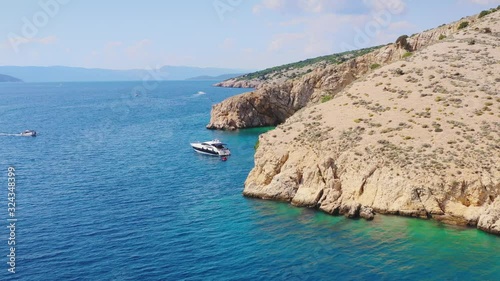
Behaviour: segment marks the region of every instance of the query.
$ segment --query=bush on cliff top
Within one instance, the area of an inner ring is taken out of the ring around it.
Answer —
[[[479,14],[478,18],[481,18],[491,13],[491,11],[489,10],[484,10]]]
[[[459,30],[463,29],[469,26],[469,22],[468,21],[464,21],[463,23],[462,21],[458,27],[458,31]]]
[[[345,52],[331,55],[323,56],[315,58],[308,59],[294,63],[274,67],[241,76],[235,79],[240,80],[246,80],[259,79],[264,80],[270,77],[265,77],[271,74],[282,72],[295,69],[300,69],[310,65],[313,65],[317,63],[324,62],[327,64],[339,64],[344,62],[350,59],[358,57],[369,53],[373,51],[382,47],[383,46],[378,46],[374,47],[357,50]],[[301,73],[299,74],[295,74],[295,77],[299,77],[305,73]],[[307,73],[312,72],[307,70]]]

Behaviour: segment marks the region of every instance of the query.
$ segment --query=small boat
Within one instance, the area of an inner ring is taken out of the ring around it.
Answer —
[[[190,144],[195,151],[199,153],[208,155],[225,157],[230,155],[230,150],[225,146],[227,145],[221,142],[217,139],[214,140],[205,142],[200,142],[190,143]]]
[[[37,135],[36,131],[32,130],[26,130],[19,135],[23,136],[27,136],[36,137]]]

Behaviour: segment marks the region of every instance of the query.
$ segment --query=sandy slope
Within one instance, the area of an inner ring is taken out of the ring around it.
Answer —
[[[274,131],[261,136],[259,149],[256,154],[255,165],[245,184],[244,195],[260,198],[289,201],[294,205],[318,208],[329,213],[370,218],[374,213],[387,213],[437,219],[450,223],[476,226],[488,232],[500,234],[500,15],[499,11],[474,22],[470,27],[448,34],[447,38],[417,51],[409,58],[391,63],[367,74],[334,95],[331,101],[297,111]],[[325,93],[325,88],[315,88],[309,98]]]

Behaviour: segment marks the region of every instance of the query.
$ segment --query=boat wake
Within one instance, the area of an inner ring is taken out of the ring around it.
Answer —
[[[192,96],[196,97],[204,95],[206,95],[206,92],[200,91],[198,92]]]
[[[0,136],[10,136],[27,137],[35,137],[37,136],[37,132],[33,130],[25,130],[24,132],[16,134],[2,133],[0,133]]]
[[[0,136],[19,136],[20,137],[24,135],[20,134],[14,134],[0,133]]]

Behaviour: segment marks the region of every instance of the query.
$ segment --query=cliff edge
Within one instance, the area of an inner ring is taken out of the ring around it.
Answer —
[[[457,29],[458,23],[426,32],[408,40],[411,47],[411,55],[406,54],[406,47],[391,45],[364,56],[337,66],[317,70],[301,79],[276,86],[267,85],[254,92],[234,97],[214,107],[210,128],[232,129],[273,124],[280,124],[275,130],[260,136],[254,166],[245,183],[244,196],[286,201],[294,205],[320,209],[326,213],[371,219],[377,213],[437,219],[446,223],[472,226],[491,233],[500,234],[500,87],[500,11],[479,19],[472,17],[461,21],[469,21],[469,27]],[[372,71],[373,63],[377,63],[382,66]]]
[[[359,56],[341,63],[329,65],[320,64],[309,73],[294,80],[270,80],[264,81],[260,80],[240,81],[235,79],[220,83],[219,86],[247,87],[256,87],[255,91],[230,98],[213,106],[210,119],[207,129],[232,130],[251,127],[272,126],[282,123],[296,112],[302,108],[331,98],[358,79],[377,68],[392,62],[400,60],[416,51],[449,37],[458,32],[458,28],[462,22],[468,21],[472,22],[476,21],[475,17],[470,17],[457,22],[411,36],[402,36],[393,44],[377,48],[369,53],[361,52]],[[255,106],[261,104],[264,108]]]

